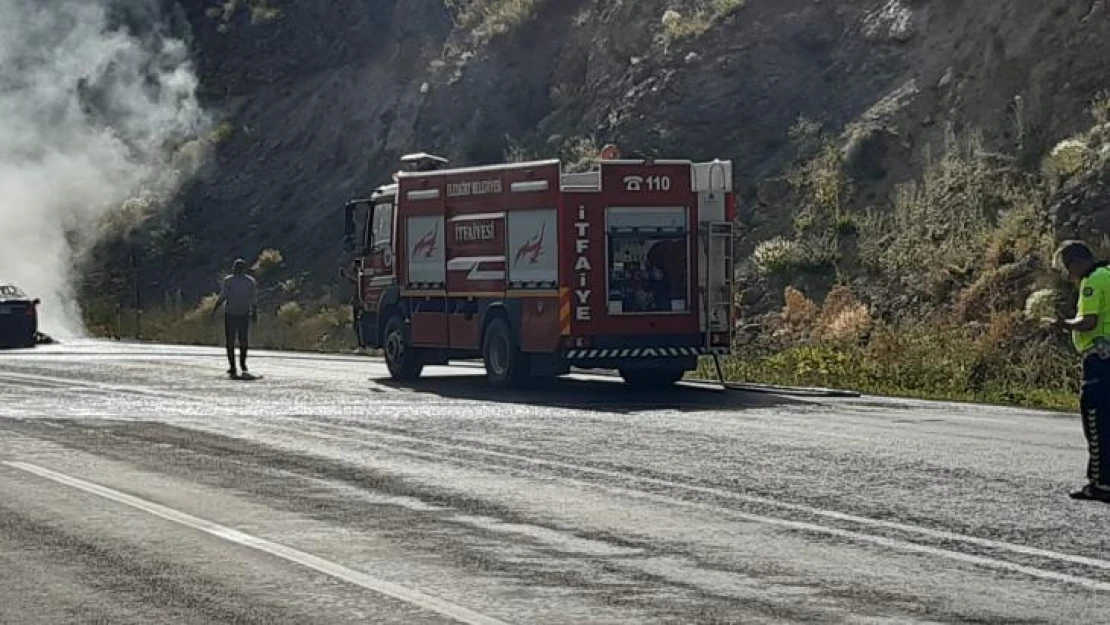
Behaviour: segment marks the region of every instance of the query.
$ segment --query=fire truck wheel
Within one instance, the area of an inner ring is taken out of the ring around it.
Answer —
[[[637,389],[662,389],[670,387],[683,378],[685,372],[681,370],[667,369],[629,369],[621,368],[619,371],[626,384]]]
[[[524,355],[512,337],[508,322],[502,318],[496,318],[489,325],[486,331],[483,346],[483,357],[488,380],[495,388],[505,388],[521,385],[529,375],[529,370]]]
[[[409,340],[406,334],[402,317],[398,315],[392,315],[387,322],[383,334],[383,345],[386,363],[392,377],[396,380],[413,380],[419,377],[423,368],[423,364],[418,353]]]

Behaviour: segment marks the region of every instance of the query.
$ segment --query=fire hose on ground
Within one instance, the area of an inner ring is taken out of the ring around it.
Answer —
[[[754,393],[763,393],[788,396],[834,398],[853,398],[860,397],[860,393],[856,391],[815,387],[796,387],[764,384],[746,383],[731,383],[726,381],[723,372],[719,355],[714,354],[713,358],[719,384],[726,390],[740,391]]]

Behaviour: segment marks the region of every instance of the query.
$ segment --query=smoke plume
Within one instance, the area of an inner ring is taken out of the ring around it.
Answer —
[[[197,84],[185,42],[172,35],[154,0],[0,0],[0,282],[13,282],[43,301],[41,329],[64,336],[83,332],[75,296],[76,262],[109,224],[120,224],[120,214],[157,205],[150,198],[166,198],[188,173],[175,157],[182,145],[201,131],[205,119],[195,96]]]

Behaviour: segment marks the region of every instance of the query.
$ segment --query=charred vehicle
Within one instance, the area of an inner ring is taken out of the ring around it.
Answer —
[[[38,308],[40,304],[40,300],[36,298],[32,299],[22,290],[17,286],[12,284],[0,283],[0,347],[32,347],[36,344],[38,335]]]

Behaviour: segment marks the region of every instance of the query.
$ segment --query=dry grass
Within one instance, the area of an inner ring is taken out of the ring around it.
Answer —
[[[1037,321],[1048,318],[1055,318],[1058,314],[1060,295],[1055,289],[1041,289],[1031,294],[1027,299],[1024,308],[1023,313],[1026,319],[1032,321]]]
[[[1063,341],[1035,331],[1011,316],[999,317],[985,328],[917,323],[891,325],[875,322],[866,341],[815,340],[787,345],[764,338],[743,348],[739,356],[723,360],[725,376],[731,381],[842,388],[883,395],[1023,405],[1071,411],[1077,408],[1078,375],[1076,360]],[[707,378],[716,376],[707,361],[699,373]]]
[[[849,342],[858,341],[869,333],[873,324],[869,306],[859,300],[852,290],[845,286],[838,286],[829,293],[816,321],[815,335],[819,341],[836,342]]]
[[[1071,138],[1058,143],[1045,159],[1042,166],[1044,174],[1049,177],[1062,181],[1073,177],[1086,169],[1089,165],[1093,157],[1093,152],[1085,140],[1077,138]]]
[[[746,5],[746,0],[687,0],[678,4],[676,8],[668,10],[662,17],[662,41],[667,45],[687,39],[694,38],[702,35],[733,12],[742,8]]]
[[[793,238],[777,238],[757,245],[754,266],[793,282],[803,274],[796,259],[809,241],[844,241],[839,224],[849,218],[860,225],[856,248],[841,248],[857,256],[856,274],[837,273],[839,282],[820,307],[795,288],[786,288],[782,311],[765,319],[764,332],[739,348],[740,355],[725,362],[729,379],[769,383],[844,387],[880,394],[1018,404],[1071,410],[1076,407],[1077,359],[1064,335],[1041,327],[1039,317],[1050,316],[1066,296],[1048,272],[1055,238],[1047,212],[1048,187],[1042,178],[1018,175],[1003,158],[985,152],[977,137],[959,140],[950,135],[945,151],[927,167],[922,180],[898,187],[888,208],[877,208],[864,216],[846,214],[852,198],[835,152],[817,142],[811,159],[790,176],[803,201],[795,214]],[[878,319],[852,286],[857,279],[878,302],[898,302],[884,308],[885,321]]]
[[[251,270],[255,275],[262,279],[266,278],[282,266],[284,262],[284,258],[280,251],[276,249],[269,248],[262,251],[257,258]]]
[[[459,29],[468,31],[474,43],[481,45],[497,37],[507,34],[517,27],[536,16],[544,0],[445,0],[445,5],[454,13],[456,25]]]
[[[1093,98],[1089,107],[1089,112],[1097,126],[1103,126],[1110,123],[1110,90],[1103,90]]]
[[[250,12],[251,24],[263,23],[279,19],[283,16],[282,10],[274,5],[271,0],[226,0],[219,4],[208,8],[205,12],[207,17],[219,22],[217,28],[222,33],[229,32],[231,21],[240,9],[244,9]]]
[[[795,332],[800,332],[810,328],[818,317],[820,310],[818,306],[800,291],[792,287],[786,287],[784,294],[785,303],[780,314],[781,321],[787,328]]]
[[[560,149],[560,157],[564,163],[564,170],[568,172],[582,172],[587,171],[599,161],[601,149],[595,139],[591,137],[576,136],[565,140]]]
[[[276,309],[260,311],[258,318],[251,328],[251,345],[259,348],[284,350],[333,352],[353,350],[358,345],[352,327],[351,307],[322,303],[305,305],[295,302],[286,302]],[[191,310],[171,306],[144,311],[141,320],[141,333],[144,340],[176,344],[201,345],[222,345],[224,340],[221,315],[211,316],[217,296],[209,295]],[[133,337],[137,334],[134,310],[127,310],[116,313],[108,309],[87,313],[86,325],[93,334],[102,337]]]
[[[235,133],[235,127],[230,122],[224,121],[219,124],[212,132],[209,138],[209,141],[216,144],[222,143],[227,141],[233,137]]]
[[[755,265],[761,272],[772,275],[793,271],[799,268],[803,260],[803,251],[801,245],[795,241],[781,237],[777,237],[758,244],[753,252],[752,259]]]
[[[927,169],[922,182],[904,184],[897,189],[890,214],[866,223],[861,241],[861,252],[869,263],[901,276],[918,275],[923,270],[922,259],[929,259],[928,266],[933,272],[951,267],[966,268],[980,258],[983,243],[994,229],[993,201],[998,195],[998,181],[984,159],[981,145],[976,139],[960,142],[952,139],[942,158]]]
[[[960,142],[951,137],[943,156],[927,169],[921,182],[906,183],[897,189],[889,211],[874,211],[861,220],[858,254],[862,265],[901,292],[925,299],[934,307],[957,306],[963,319],[980,318],[999,308],[1018,310],[1049,264],[1055,237],[1047,212],[1045,186],[1035,179],[1020,176],[985,153],[975,137]]]
[[[841,252],[841,242],[858,234],[858,225],[845,211],[845,202],[852,189],[843,170],[843,159],[840,149],[832,142],[820,140],[820,136],[813,136],[815,154],[787,174],[786,179],[800,199],[793,213],[794,231],[790,237],[779,236],[756,245],[751,261],[761,272],[768,275],[785,276],[800,273],[825,274],[839,273],[844,256]],[[802,137],[820,133],[818,127],[802,120],[791,129],[791,136],[796,142],[809,141]]]

